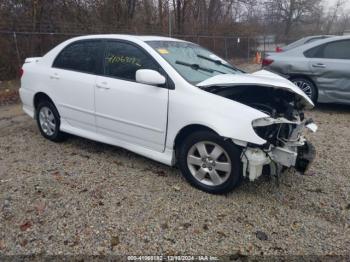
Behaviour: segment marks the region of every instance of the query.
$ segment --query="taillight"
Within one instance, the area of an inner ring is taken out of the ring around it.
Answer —
[[[275,60],[264,58],[262,62],[262,66],[267,66],[271,65],[274,61]]]
[[[23,68],[20,68],[19,71],[19,77],[21,78],[23,76],[24,72]]]
[[[277,53],[282,52],[283,52],[283,49],[279,47],[276,47],[276,51]]]

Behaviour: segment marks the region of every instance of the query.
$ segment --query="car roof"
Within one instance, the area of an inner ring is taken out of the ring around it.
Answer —
[[[153,41],[169,41],[189,43],[186,41],[174,38],[167,37],[161,36],[155,36],[139,35],[117,34],[97,34],[95,35],[86,35],[74,37],[67,40],[63,42],[51,50],[43,56],[42,62],[46,61],[47,62],[52,62],[52,61],[57,54],[59,52],[65,47],[68,45],[77,41],[83,40],[100,39],[114,39],[119,40],[130,41],[138,44],[142,44],[142,42]]]
[[[301,47],[307,49],[308,48],[321,45],[330,42],[332,42],[340,40],[349,40],[350,38],[350,36],[335,36],[327,38],[318,40],[314,42],[312,42]]]
[[[325,37],[330,38],[328,37],[333,37],[336,35],[314,35],[310,36],[307,36],[302,38],[302,39],[307,40],[309,40],[315,38]]]
[[[350,36],[333,36],[335,37],[331,37],[323,39],[313,42],[306,44],[298,48],[298,49],[302,50],[306,50],[311,48],[314,47],[327,43],[342,40],[350,40]]]
[[[75,40],[94,39],[104,38],[115,39],[127,40],[134,41],[141,41],[145,42],[150,41],[171,41],[186,42],[186,41],[174,38],[161,36],[147,35],[139,35],[119,34],[99,34],[95,35],[89,35],[79,36],[71,39],[77,41]]]
[[[319,39],[315,41],[317,41],[322,40],[328,38],[334,37],[334,35],[313,35],[311,36],[307,36],[300,39],[285,46],[283,48],[284,51],[287,51],[305,44],[308,44],[308,41],[315,39]]]
[[[331,42],[342,40],[350,40],[350,36],[333,36],[335,37],[331,37],[319,40],[309,43],[293,48],[294,49],[287,50],[284,52],[279,53],[275,54],[271,54],[270,56],[294,56],[294,55],[298,56],[302,54],[306,51],[314,47],[321,46],[319,45],[325,44]]]

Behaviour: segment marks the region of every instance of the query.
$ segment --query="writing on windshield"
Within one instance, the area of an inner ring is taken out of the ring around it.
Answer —
[[[196,84],[216,75],[221,74],[235,74],[240,72],[240,71],[218,56],[208,50],[193,43],[173,41],[149,41],[148,44],[153,48],[169,63],[178,71],[181,76],[191,83]]]

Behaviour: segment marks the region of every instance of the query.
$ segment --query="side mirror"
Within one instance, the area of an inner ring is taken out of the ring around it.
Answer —
[[[136,71],[136,82],[137,82],[150,85],[162,85],[166,83],[166,78],[163,76],[158,72],[154,70],[146,69],[140,69]]]

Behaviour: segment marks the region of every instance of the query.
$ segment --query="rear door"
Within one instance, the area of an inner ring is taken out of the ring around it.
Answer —
[[[168,88],[138,83],[134,80],[137,69],[151,69],[159,71],[162,74],[160,66],[156,62],[147,52],[140,47],[132,43],[125,41],[108,40],[106,43],[106,49],[104,61],[105,67],[104,76],[98,76],[96,80],[95,97],[96,123],[98,132],[113,139],[117,139],[122,142],[140,146],[161,152],[164,151],[165,143],[167,120],[168,94]]]
[[[51,69],[49,83],[57,107],[62,118],[66,120],[70,125],[74,127],[96,132],[95,122],[94,105],[94,92],[96,75],[102,71],[102,64],[103,42],[100,40],[80,40],[70,44],[62,50],[55,60]]]
[[[350,40],[341,40],[328,43],[318,47],[313,50],[313,54],[309,55],[310,59],[310,66],[313,73],[316,84],[319,90],[319,95],[320,99],[319,102],[334,102],[349,103],[350,99]]]

